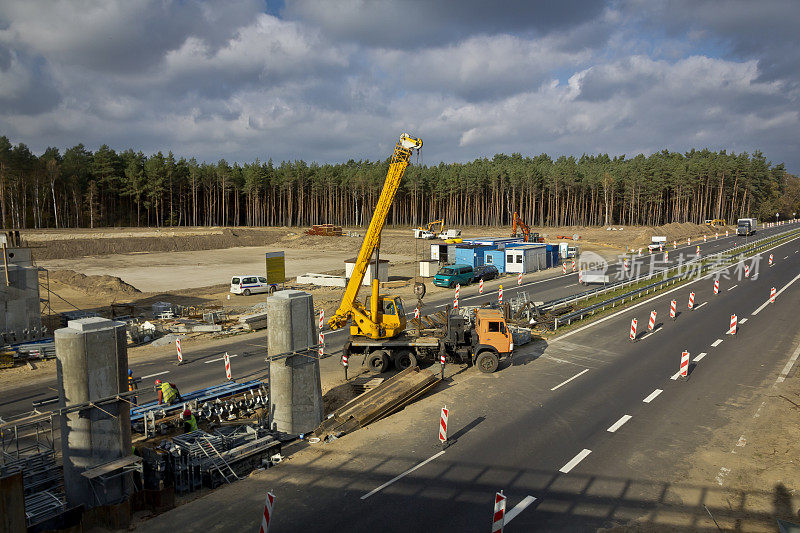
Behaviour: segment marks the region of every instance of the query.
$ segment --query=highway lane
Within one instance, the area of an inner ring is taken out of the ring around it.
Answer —
[[[156,378],[167,379],[177,384],[184,392],[220,383],[224,378],[223,365],[206,364],[212,356],[219,358],[225,351],[242,357],[232,359],[234,379],[258,379],[267,375],[264,360],[266,340],[262,334],[256,341],[233,338],[230,343],[212,348],[193,349],[185,346],[184,353],[186,365],[176,366],[174,355],[158,355],[145,362],[136,361],[131,364],[135,376],[144,377],[142,387],[149,390]],[[577,273],[561,274],[556,268],[543,279],[529,280],[518,286],[514,277],[486,282],[484,295],[480,295],[476,285],[461,288],[461,305],[476,305],[497,300],[497,288],[502,283],[504,287],[504,299],[514,298],[524,290],[533,301],[546,301],[578,294],[590,288],[577,284]],[[698,245],[703,256],[730,248],[733,244],[774,235],[797,225],[787,225],[759,230],[755,235],[747,238],[735,236],[712,238],[704,244],[701,239],[687,246],[685,240],[673,251],[671,242],[667,244],[668,262],[664,262],[661,253],[630,258],[630,272],[649,272],[678,264],[681,255],[692,257]],[[0,403],[0,417],[31,410],[33,403],[56,394],[56,382],[54,378],[44,383],[24,385],[4,394]],[[342,346],[348,336],[348,327],[325,333],[326,351],[331,357],[322,361],[321,370],[324,378],[332,376],[336,379],[344,374],[339,363]],[[453,303],[448,295],[426,300],[422,313],[433,313]],[[609,264],[609,273],[613,279],[622,275],[622,263]],[[351,369],[361,364],[360,359],[351,360]],[[142,401],[152,397],[147,394],[142,394]],[[413,308],[406,310],[413,317]],[[203,365],[197,364],[202,359]]]
[[[164,532],[171,521],[204,516],[204,507],[226,500],[226,526],[247,527],[258,514],[258,502],[244,498],[232,504],[236,490],[255,492],[269,488],[284,502],[275,518],[275,530],[429,530],[462,531],[489,527],[493,492],[504,488],[510,507],[537,499],[517,514],[507,530],[593,530],[611,519],[625,521],[663,503],[663,480],[672,479],[682,461],[705,441],[707,427],[721,424],[729,413],[718,406],[741,400],[741,393],[776,377],[784,367],[800,323],[794,304],[800,294],[800,239],[774,249],[774,255],[782,258],[773,268],[760,271],[757,279],[727,281],[737,288],[713,296],[713,277],[706,277],[657,296],[554,340],[521,349],[512,366],[490,376],[468,371],[455,379],[460,386],[448,387],[357,434],[318,448],[320,455],[269,471],[225,496],[227,489],[171,512],[149,530]],[[665,313],[672,298],[683,302],[676,322],[664,321],[658,332],[634,343],[627,341],[627,328],[632,316],[645,317],[653,308]],[[451,431],[458,440],[440,454],[435,439],[439,407],[450,406]],[[699,358],[688,381],[671,380],[684,348]],[[737,338],[725,336],[731,309],[747,319]],[[775,303],[752,315],[768,299],[770,286],[781,289],[794,280]],[[689,312],[684,305],[692,289],[703,307]],[[659,438],[645,438],[647,430],[655,431]],[[695,513],[697,509],[677,508],[678,512]],[[607,430],[629,415],[613,432]]]

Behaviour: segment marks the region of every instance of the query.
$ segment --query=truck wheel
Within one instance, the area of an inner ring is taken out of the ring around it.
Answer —
[[[243,292],[243,295],[248,296],[250,296],[251,292],[249,289],[245,289]]]
[[[385,372],[388,368],[389,362],[389,356],[387,350],[376,350],[370,354],[368,361],[368,365],[371,371],[375,373],[381,373]]]
[[[417,359],[415,355],[410,351],[406,350],[402,350],[395,354],[394,359],[394,363],[396,368],[401,371],[406,369],[417,365]]]
[[[492,373],[496,371],[498,367],[499,363],[498,357],[490,351],[483,351],[477,356],[475,364],[481,372],[486,373]]]
[[[271,285],[269,289],[269,294],[272,295],[273,295],[276,290],[276,286],[275,285]]]

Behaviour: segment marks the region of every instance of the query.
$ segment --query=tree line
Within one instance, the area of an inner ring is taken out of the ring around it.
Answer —
[[[223,159],[213,163],[175,157],[172,152],[148,155],[129,149],[119,153],[104,144],[95,153],[80,144],[62,152],[52,146],[37,156],[23,143],[13,145],[6,136],[0,137],[0,214],[3,228],[62,228],[118,226],[302,226],[327,223],[346,226],[367,226],[383,184],[390,161],[351,160],[340,164],[321,164],[302,161],[229,163]],[[739,154],[694,149],[685,153],[666,151],[633,157],[600,155],[564,156],[553,159],[545,153],[534,157],[500,154],[463,163],[409,165],[390,213],[388,224],[416,226],[442,217],[449,226],[509,226],[516,210],[528,225],[657,225],[673,222],[702,223],[705,219],[753,217],[771,221],[777,211],[785,218],[800,210],[800,179],[786,172],[783,164],[771,164],[760,151]]]

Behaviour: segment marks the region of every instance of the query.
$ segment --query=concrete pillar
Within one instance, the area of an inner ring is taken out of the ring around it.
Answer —
[[[292,434],[307,433],[316,428],[322,421],[323,411],[319,362],[316,349],[307,347],[316,345],[318,336],[312,295],[301,291],[286,290],[277,292],[267,300],[268,325],[267,335],[269,356],[304,350],[304,353],[272,361],[269,366],[269,377],[272,429]]]
[[[24,533],[27,531],[25,511],[23,472],[18,472],[5,477],[0,478],[0,531],[11,533]]]
[[[60,403],[61,407],[87,402],[114,395],[127,390],[127,341],[124,323],[96,317],[68,321],[68,327],[54,331]],[[95,483],[96,495],[87,479],[80,474],[90,468],[129,455],[131,451],[130,416],[129,406],[126,402],[115,402],[61,416],[61,435],[66,497],[70,506],[84,504],[88,507],[117,503],[127,498],[125,477],[119,477],[107,483],[105,492]]]

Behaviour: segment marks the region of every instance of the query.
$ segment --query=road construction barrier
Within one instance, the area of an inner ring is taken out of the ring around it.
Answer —
[[[180,339],[176,339],[176,347],[177,353],[178,363],[182,363],[183,360],[182,355],[181,343]]]
[[[345,368],[348,367],[348,357],[347,353],[343,353],[342,358],[342,364]]]
[[[479,288],[479,294],[481,294],[482,295],[484,291],[484,282],[483,278],[480,279]]]
[[[420,312],[419,307],[416,307],[414,311],[414,319],[419,319],[420,315]]]
[[[704,243],[708,241],[707,240],[705,233],[703,236],[703,241]]]
[[[447,431],[448,419],[449,411],[445,405],[441,410],[440,424],[439,429],[439,439],[442,444],[447,441]]]
[[[268,492],[267,495],[263,514],[259,533],[268,533],[270,523],[273,511],[273,507],[275,499],[275,497],[272,493]]]
[[[725,233],[726,237],[730,236],[729,235],[729,231],[727,229]]]
[[[226,377],[228,380],[232,380],[231,375],[230,360],[229,356],[227,352],[226,351],[224,355],[224,360]]]
[[[744,270],[744,274],[745,278],[749,278],[749,266],[747,265],[745,265]]]
[[[655,310],[651,311],[651,312],[648,324],[648,331],[653,331],[655,325],[656,319],[657,314]]]
[[[717,231],[715,234],[715,239],[718,239],[719,238],[719,234]]]
[[[677,241],[674,240],[673,243],[673,249],[677,249]]]
[[[625,259],[623,261],[623,267],[625,271],[627,271],[629,267],[628,266],[628,261],[629,260]]]
[[[696,247],[696,255],[700,255],[700,247],[698,244]]]
[[[571,271],[574,272],[576,271],[576,262],[573,258],[571,265]]]
[[[659,252],[663,252],[664,251],[664,247],[663,243],[659,245]]]
[[[522,283],[522,275],[521,271],[518,275],[518,280],[517,278],[518,285],[521,285]]]
[[[691,246],[691,238],[687,238],[687,246]]]
[[[773,254],[770,254],[769,257],[769,261],[768,263],[770,267],[773,266]]]
[[[565,274],[567,273],[567,268],[566,263],[562,263],[562,273]]]
[[[457,309],[459,306],[458,301],[459,303],[460,284],[457,284],[455,290],[455,294],[453,306],[454,309]]]
[[[691,292],[689,297],[688,306],[689,310],[693,310],[694,306],[695,294],[694,292]]]
[[[502,304],[503,300],[503,288],[500,284],[498,293],[499,303]]]
[[[668,261],[668,251],[665,251],[664,254],[664,260],[665,262]]]
[[[501,491],[496,493],[492,526],[492,533],[502,533],[503,531],[505,518],[506,498]]]
[[[734,335],[736,334],[737,330],[737,317],[735,314],[731,315],[730,324],[729,334]]]
[[[638,250],[638,256],[641,257],[642,255],[642,250],[641,246]]]
[[[321,357],[324,353],[324,340],[322,332],[324,324],[324,309],[320,309],[319,326],[319,337],[318,342],[319,346],[318,351],[318,355]]]
[[[637,322],[637,318],[633,318],[631,322],[629,338],[632,341],[636,339]]]
[[[776,288],[774,287],[772,287],[770,291],[770,301],[771,303],[775,303],[776,295]]]
[[[578,274],[578,280],[579,284],[583,283],[583,270],[581,269]]]
[[[680,371],[680,376],[685,378],[688,377],[688,373],[689,361],[690,355],[688,351],[683,351],[681,356]]]
[[[677,301],[673,299],[671,302],[670,309],[670,318],[674,320],[676,317],[676,309]]]
[[[719,280],[715,280],[714,283],[714,293],[716,296],[719,292]]]

